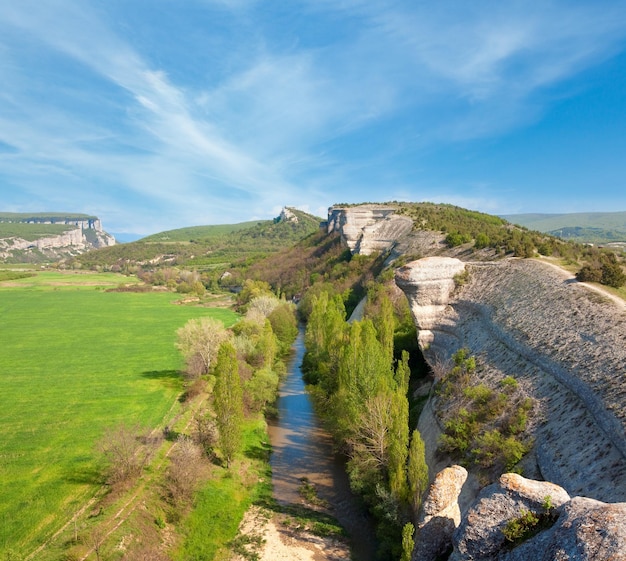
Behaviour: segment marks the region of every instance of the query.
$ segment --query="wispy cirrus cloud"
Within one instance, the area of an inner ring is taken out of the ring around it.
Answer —
[[[98,3],[74,0],[41,3],[27,0],[4,7],[0,16],[0,134],[0,173],[18,188],[6,198],[24,206],[26,200],[61,201],[60,186],[77,200],[111,209],[122,199],[146,209],[164,225],[245,220],[247,215],[262,216],[280,204],[308,204],[311,209],[340,200],[376,200],[435,192],[449,200],[455,197],[451,178],[434,178],[427,162],[435,151],[486,138],[498,138],[538,121],[556,100],[576,93],[575,78],[622,51],[626,34],[626,5],[609,1],[588,2],[553,0],[535,5],[516,1],[441,2],[426,4],[400,0],[392,3],[375,0],[301,0],[288,5],[276,2],[197,0],[183,7],[157,0],[149,13],[133,12],[124,1]],[[484,207],[494,194],[476,186],[490,183],[478,180],[456,185],[459,201],[474,201]]]

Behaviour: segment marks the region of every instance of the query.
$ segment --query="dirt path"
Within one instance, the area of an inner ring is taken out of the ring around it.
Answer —
[[[572,273],[566,269],[552,262],[542,259],[536,259],[536,261],[548,266],[559,272],[564,280],[574,281],[587,288],[606,297],[612,301],[623,310],[626,310],[626,301],[618,296],[595,284],[578,281]]]

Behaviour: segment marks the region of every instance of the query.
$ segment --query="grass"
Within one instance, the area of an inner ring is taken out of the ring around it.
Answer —
[[[121,293],[102,290],[127,282],[128,278],[117,275],[43,273],[36,276],[0,284],[0,338],[2,345],[0,356],[0,497],[0,559],[10,550],[24,555],[33,550],[74,514],[84,502],[97,491],[101,483],[93,447],[105,428],[124,421],[150,427],[158,427],[177,405],[176,399],[182,388],[178,370],[183,364],[174,346],[175,331],[189,319],[209,314],[231,324],[236,320],[235,314],[227,310],[171,305],[174,295],[166,293]]]
[[[185,539],[180,549],[174,557],[175,561],[210,561],[214,559],[228,559],[231,545],[237,536],[238,526],[245,512],[253,502],[267,503],[271,501],[271,474],[269,466],[269,446],[264,420],[247,421],[244,433],[244,455],[236,461],[229,471],[222,469],[216,469],[216,475],[198,494],[193,511],[183,525]]]
[[[20,238],[29,241],[33,241],[40,238],[59,235],[65,232],[77,228],[71,225],[28,223],[18,223],[0,222],[0,239],[9,238]]]

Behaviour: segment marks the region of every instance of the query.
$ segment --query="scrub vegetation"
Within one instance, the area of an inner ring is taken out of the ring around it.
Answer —
[[[436,393],[439,401],[437,407],[444,429],[439,448],[440,453],[449,455],[463,466],[474,468],[487,483],[495,480],[501,473],[515,471],[518,463],[531,448],[532,442],[526,435],[526,430],[535,406],[533,400],[525,395],[515,377],[507,376],[501,380],[499,389],[493,389],[477,381],[477,370],[479,366],[475,357],[469,355],[466,349],[460,349],[453,357],[454,364],[437,384]]]

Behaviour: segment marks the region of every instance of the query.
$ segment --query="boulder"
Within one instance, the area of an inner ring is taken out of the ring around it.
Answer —
[[[575,497],[558,509],[558,519],[551,528],[533,537],[500,557],[499,561],[524,561],[532,559],[538,561],[556,561],[560,560],[577,561],[607,560],[616,561],[626,561],[626,503],[606,503],[583,497]]]
[[[438,473],[429,489],[427,496],[422,507],[422,513],[419,520],[416,546],[413,552],[412,561],[435,561],[452,549],[452,537],[461,520],[461,514],[458,502],[459,495],[468,475],[467,471],[463,467],[457,465],[446,468]]]
[[[552,483],[530,480],[516,474],[508,473],[501,476],[499,481],[483,489],[454,534],[454,548],[450,561],[495,560],[501,552],[506,550],[508,545],[503,531],[508,521],[519,518],[524,510],[543,515],[546,503],[556,508],[569,501],[570,497],[564,489]]]

